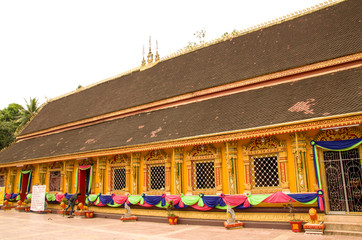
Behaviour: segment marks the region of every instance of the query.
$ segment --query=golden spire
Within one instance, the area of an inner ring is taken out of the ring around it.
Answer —
[[[156,39],[156,49],[155,62],[159,61],[160,57],[158,51],[158,42]]]
[[[145,53],[144,44],[143,46],[142,59],[141,67],[142,65],[142,67],[146,65],[146,62],[144,57]]]
[[[149,38],[149,52],[147,56],[147,63],[149,64],[153,62],[153,55],[151,49],[151,35]]]

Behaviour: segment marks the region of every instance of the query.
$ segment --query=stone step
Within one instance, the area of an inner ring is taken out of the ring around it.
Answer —
[[[325,229],[324,234],[331,235],[336,235],[353,236],[362,237],[362,232],[353,231],[337,230],[326,230]]]
[[[350,223],[362,223],[362,215],[325,215],[324,218],[324,222],[333,222]]]
[[[360,223],[351,223],[333,222],[324,222],[326,227],[326,230],[340,230],[351,231],[355,231],[362,232],[362,224]]]

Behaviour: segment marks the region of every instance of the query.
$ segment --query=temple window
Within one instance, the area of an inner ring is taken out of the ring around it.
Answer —
[[[187,193],[191,193],[195,195],[200,193],[209,194],[215,194],[222,191],[221,176],[221,156],[220,151],[211,145],[198,145],[193,147],[191,151],[187,152],[187,158],[186,156],[187,164]]]
[[[122,168],[118,167],[119,168],[113,167],[112,170],[112,191],[124,191],[126,187],[126,170],[123,166]]]
[[[272,155],[264,156],[253,156],[251,157],[252,181],[253,188],[264,187],[278,187],[279,185],[279,179],[278,162],[278,158],[277,154],[270,154]]]
[[[286,143],[277,139],[277,138],[273,136],[263,137],[252,139],[249,144],[243,147],[243,157],[245,178],[245,182],[244,184],[246,192],[259,193],[266,193],[280,191],[289,191],[289,187],[287,165],[287,154]]]
[[[168,154],[162,150],[153,150],[148,153],[144,158],[144,168],[143,166],[144,174],[144,182],[143,191],[149,194],[159,194],[165,192],[170,192],[170,175],[171,163],[170,158]]]
[[[194,161],[193,164],[193,174],[194,178],[193,181],[194,185],[194,189],[200,190],[209,189],[214,189],[215,187],[215,180],[214,161],[212,160],[208,161]]]
[[[130,186],[129,182],[130,176],[130,158],[125,154],[119,154],[114,156],[112,160],[109,161],[110,166],[108,175],[109,177],[109,187],[108,192],[120,194],[124,194],[128,192]],[[104,158],[99,158],[100,168],[100,181],[101,183],[100,190],[104,192],[106,190],[103,186],[105,182],[106,177],[105,176],[105,160],[103,163]]]
[[[0,175],[0,187],[4,187],[5,185],[5,176],[4,175]]]
[[[149,177],[148,186],[150,190],[164,190],[165,188],[165,166],[163,165],[149,165]]]
[[[50,171],[49,187],[49,191],[51,192],[56,191],[60,191],[60,186],[61,176],[60,171]]]

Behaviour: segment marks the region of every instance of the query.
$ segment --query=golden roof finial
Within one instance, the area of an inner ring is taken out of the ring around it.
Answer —
[[[144,57],[145,53],[144,44],[143,46],[142,59],[141,67],[142,65],[142,67],[146,65],[146,62]]]
[[[153,62],[153,55],[151,49],[151,35],[149,38],[149,52],[147,56],[147,63],[149,64]]]
[[[158,51],[158,42],[156,39],[156,51],[155,60],[156,62],[159,61],[160,57]]]

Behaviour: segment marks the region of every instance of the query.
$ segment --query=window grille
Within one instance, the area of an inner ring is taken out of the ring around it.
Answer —
[[[120,190],[124,190],[126,187],[126,173],[125,168],[112,168],[112,183],[113,189],[111,189],[115,191]]]
[[[275,154],[268,156],[255,156],[251,157],[251,170],[252,182],[252,186],[256,188],[269,187],[267,188],[273,187],[277,187],[279,186],[279,182],[278,163],[277,156],[278,155]]]
[[[0,175],[0,187],[4,187],[5,185],[5,176],[4,175]]]
[[[165,190],[165,166],[163,165],[149,165],[148,168],[149,173],[148,184],[148,189],[151,190]]]
[[[194,189],[214,189],[215,187],[215,178],[214,161],[212,160],[208,160],[204,161],[194,161],[193,164],[193,185]]]
[[[60,191],[60,171],[51,171],[50,174],[49,187],[49,191]]]

